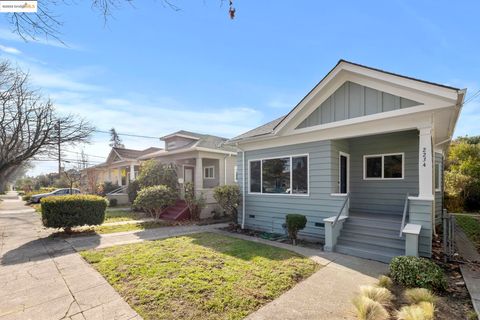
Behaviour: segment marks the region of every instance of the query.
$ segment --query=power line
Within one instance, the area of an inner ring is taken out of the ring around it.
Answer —
[[[142,135],[129,134],[123,133],[119,133],[117,132],[118,135],[125,136],[134,137],[150,139],[159,139],[159,137],[148,136]],[[111,134],[110,133],[109,131],[97,130],[92,130],[99,133]]]
[[[102,159],[106,159],[106,157],[105,157],[94,155],[84,153],[84,155],[91,157],[101,158]],[[63,150],[64,152],[68,152],[77,154],[81,154],[81,152],[74,151],[70,150]]]
[[[464,105],[476,99],[480,94],[480,89],[477,91],[467,99],[464,101]]]

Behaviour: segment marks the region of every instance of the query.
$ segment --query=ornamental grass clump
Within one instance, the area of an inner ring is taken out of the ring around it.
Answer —
[[[360,320],[385,320],[389,319],[389,313],[382,304],[367,297],[362,295],[359,295],[353,299],[353,303],[356,309],[357,313],[357,318]]]
[[[433,303],[429,302],[421,302],[417,304],[402,307],[397,314],[397,320],[433,320],[434,316],[435,308]]]
[[[393,282],[390,277],[383,275],[382,275],[378,278],[378,282],[377,286],[384,288],[390,289],[393,285]]]
[[[435,295],[429,290],[424,288],[414,288],[412,289],[407,289],[404,294],[407,301],[411,304],[417,304],[421,302],[426,302],[435,303],[436,299]]]
[[[361,286],[360,289],[360,295],[371,299],[381,304],[381,305],[386,307],[391,305],[394,297],[392,293],[387,289],[382,287],[366,286]]]

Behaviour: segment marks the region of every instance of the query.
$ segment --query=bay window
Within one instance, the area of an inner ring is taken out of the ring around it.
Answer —
[[[299,156],[290,156],[257,160],[253,160],[249,162],[249,166],[250,178],[249,182],[250,188],[250,193],[277,194],[283,194],[308,195],[308,155],[301,155]]]

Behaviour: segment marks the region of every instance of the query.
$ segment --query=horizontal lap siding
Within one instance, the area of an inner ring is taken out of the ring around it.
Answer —
[[[418,131],[410,131],[373,136],[351,139],[350,144],[351,177],[350,184],[351,199],[350,206],[352,211],[373,213],[402,214],[404,206],[405,197],[407,193],[414,195],[418,194]],[[363,180],[364,171],[363,165],[363,155],[384,154],[388,153],[404,153],[404,179],[394,180]]]
[[[435,153],[435,165],[440,164],[441,176],[440,183],[441,183],[440,187],[440,191],[435,191],[435,221],[436,225],[441,223],[441,219],[443,206],[443,192],[444,188],[443,177],[443,155],[439,153]],[[434,169],[434,173],[435,175],[435,171]],[[434,178],[437,179],[437,177]]]
[[[332,192],[332,162],[339,160],[332,156],[333,141],[319,141],[310,143],[251,151],[246,152],[245,168],[247,173],[246,185],[244,190],[246,206],[245,227],[268,232],[282,233],[286,232],[282,226],[285,222],[286,214],[293,213],[304,214],[307,218],[307,226],[299,235],[303,237],[318,240],[324,239],[324,228],[315,226],[315,223],[323,223],[323,219],[334,215],[336,215],[344,199],[330,196]],[[289,156],[299,154],[309,154],[309,196],[248,194],[248,164],[249,160],[274,157]],[[243,173],[242,166],[242,152],[237,155],[237,162],[240,188],[242,186]],[[240,211],[240,221],[241,223],[241,209]]]

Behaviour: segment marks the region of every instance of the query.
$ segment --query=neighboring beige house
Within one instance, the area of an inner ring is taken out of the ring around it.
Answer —
[[[219,210],[213,197],[213,188],[220,185],[236,184],[236,149],[231,146],[225,146],[224,144],[227,139],[221,137],[185,131],[182,130],[160,138],[165,144],[165,149],[139,157],[140,160],[157,159],[164,163],[171,163],[173,162],[177,164],[179,181],[182,190],[185,183],[189,182],[193,183],[197,195],[203,193],[207,201],[207,206],[202,212],[201,217],[208,217],[214,209]]]
[[[84,170],[84,180],[88,186],[88,180],[93,180],[90,185],[100,184],[106,181],[116,183],[120,186],[127,186],[129,182],[136,179],[142,162],[152,159],[156,159],[163,163],[175,163],[177,167],[177,173],[182,191],[185,183],[192,182],[197,195],[204,194],[207,201],[207,206],[202,212],[201,217],[208,217],[213,210],[219,210],[213,197],[213,190],[216,186],[236,183],[236,151],[235,147],[223,145],[228,139],[216,136],[191,132],[182,130],[160,138],[165,144],[165,149],[155,148],[150,148],[143,150],[112,148],[106,162]],[[117,192],[113,197],[117,198],[120,204],[127,200],[124,188]]]

